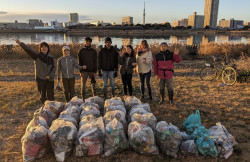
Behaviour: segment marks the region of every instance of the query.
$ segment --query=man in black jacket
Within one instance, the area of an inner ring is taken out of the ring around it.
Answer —
[[[102,75],[103,75],[104,87],[104,97],[106,100],[107,96],[107,90],[108,78],[110,79],[110,83],[112,88],[112,96],[115,97],[115,78],[117,77],[118,63],[118,55],[119,55],[116,49],[112,46],[111,47],[112,41],[110,37],[106,37],[108,38],[105,38],[105,47],[100,50],[98,60],[98,64],[99,76],[102,77]],[[103,74],[101,73],[103,72]]]
[[[85,40],[85,46],[79,52],[78,57],[79,61],[79,65],[83,67],[83,68],[80,72],[82,83],[82,97],[84,101],[86,94],[85,88],[86,90],[86,84],[88,77],[91,79],[91,83],[92,93],[93,96],[96,96],[96,91],[95,87],[96,81],[95,79],[97,70],[97,54],[96,50],[91,47],[92,40],[90,37],[86,37]]]

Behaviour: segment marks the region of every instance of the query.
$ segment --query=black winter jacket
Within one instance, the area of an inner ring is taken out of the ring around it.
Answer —
[[[106,46],[100,50],[98,60],[98,70],[101,71],[99,70],[106,71],[117,71],[118,69],[118,55],[119,55],[117,51],[112,45],[110,49],[109,50]]]
[[[96,50],[91,47],[85,47],[81,49],[78,54],[79,65],[81,66],[85,65],[88,67],[85,69],[80,70],[80,72],[92,72],[96,73],[97,71],[97,54]]]

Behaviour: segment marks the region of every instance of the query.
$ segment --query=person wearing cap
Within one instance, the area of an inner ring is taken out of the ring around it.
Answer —
[[[154,59],[154,74],[156,75],[157,79],[160,79],[160,93],[161,99],[160,103],[161,105],[164,101],[165,89],[165,83],[167,86],[169,101],[170,104],[174,104],[173,100],[174,90],[173,80],[174,72],[174,62],[179,63],[182,61],[182,60],[179,54],[179,49],[177,48],[176,47],[174,53],[173,53],[168,50],[168,46],[166,42],[164,42],[160,44],[160,53],[157,54]]]
[[[110,37],[106,37],[108,38],[105,38],[105,47],[100,50],[98,60],[98,64],[99,76],[102,77],[103,75],[104,87],[103,91],[104,93],[104,97],[106,100],[107,96],[107,92],[108,78],[110,79],[110,83],[112,88],[112,96],[115,97],[115,78],[117,77],[118,63],[118,55],[119,55],[116,49],[111,45],[112,43],[112,41]]]
[[[68,46],[64,46],[62,49],[63,56],[59,58],[57,63],[58,75],[58,84],[61,80],[61,74],[62,76],[62,80],[64,92],[64,95],[67,102],[68,102],[74,97],[75,93],[75,77],[74,68],[80,70],[84,67],[79,66],[76,59],[70,55],[70,49]]]
[[[27,54],[31,56],[31,57],[35,62],[35,78],[37,83],[38,93],[39,91],[41,97],[40,98],[41,102],[43,103],[47,100],[53,101],[54,99],[54,79],[56,68],[56,62],[52,55],[49,54],[50,50],[49,45],[45,42],[40,43],[39,48],[39,52],[37,52],[16,38],[15,41]]]
[[[97,51],[91,47],[92,40],[90,37],[86,37],[85,40],[84,47],[79,51],[78,56],[79,65],[83,67],[84,68],[80,70],[81,80],[82,85],[81,88],[82,99],[84,100],[86,96],[86,84],[88,77],[91,79],[91,82],[92,96],[96,96],[96,90],[95,86],[96,82],[95,76],[96,78],[97,68]]]

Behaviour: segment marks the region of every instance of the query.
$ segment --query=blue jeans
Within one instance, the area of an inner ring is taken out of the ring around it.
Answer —
[[[148,91],[149,96],[152,96],[151,93],[150,81],[151,75],[151,70],[147,73],[141,74],[140,72],[139,76],[140,75],[141,88],[141,92],[144,97],[145,85],[145,80],[146,78],[146,83]]]
[[[112,89],[115,89],[115,84],[114,71],[103,71],[103,77],[104,85],[104,89],[107,89],[108,85],[108,77],[110,80],[110,82]]]

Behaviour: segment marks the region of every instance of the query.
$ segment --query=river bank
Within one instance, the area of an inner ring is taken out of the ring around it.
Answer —
[[[92,28],[79,29],[69,30],[64,29],[56,30],[48,30],[28,29],[12,29],[0,30],[0,33],[66,33],[70,35],[79,35],[94,36],[98,35],[99,36],[143,36],[158,37],[171,36],[169,35],[176,36],[180,36],[199,35],[235,35],[250,36],[250,30],[246,31],[237,31],[217,30],[203,30],[205,29],[199,30],[171,30],[157,29],[159,30],[153,29],[148,29],[150,30],[142,29],[129,29],[131,28],[125,29],[127,28],[116,29],[102,28],[94,27]]]

